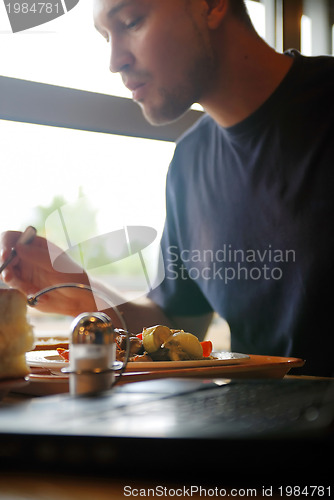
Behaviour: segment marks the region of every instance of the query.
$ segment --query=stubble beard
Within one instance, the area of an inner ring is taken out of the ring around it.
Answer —
[[[193,104],[201,101],[202,97],[208,93],[217,76],[217,65],[213,48],[199,38],[198,50],[195,57],[193,56],[191,66],[187,68],[179,82],[171,88],[161,87],[157,89],[157,104],[144,103],[141,105],[143,113],[147,121],[153,125],[163,125],[174,121],[181,117]]]

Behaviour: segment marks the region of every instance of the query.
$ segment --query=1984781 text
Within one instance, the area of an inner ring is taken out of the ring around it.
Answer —
[[[35,2],[32,4],[25,2],[16,2],[13,4],[9,4],[11,3],[6,4],[6,9],[9,14],[40,14],[44,12],[48,14],[56,13],[57,15],[59,12],[59,2]]]

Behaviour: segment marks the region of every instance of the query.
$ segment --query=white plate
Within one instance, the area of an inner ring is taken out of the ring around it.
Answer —
[[[211,355],[216,359],[191,360],[183,361],[163,361],[141,362],[130,362],[127,367],[126,371],[144,371],[187,368],[192,368],[211,367],[229,365],[238,364],[243,363],[246,359],[250,359],[248,355],[244,354],[221,351],[213,351]]]
[[[212,352],[212,356],[216,359],[191,360],[187,361],[163,361],[141,362],[130,362],[127,367],[126,371],[145,371],[171,369],[190,368],[197,368],[209,366],[211,367],[238,364],[242,363],[250,357],[244,354],[222,351],[220,352]],[[54,371],[68,366],[68,362],[64,361],[63,359],[56,350],[44,351],[31,351],[26,354],[27,364],[32,367],[45,368]]]
[[[54,370],[61,370],[61,368],[68,366],[68,362],[64,361],[64,359],[58,354],[57,350],[44,350],[40,351],[31,351],[26,353],[26,359],[28,366],[33,367],[44,368]]]

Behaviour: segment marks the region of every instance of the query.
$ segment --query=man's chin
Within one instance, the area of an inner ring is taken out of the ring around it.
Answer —
[[[147,122],[154,126],[162,126],[167,125],[176,121],[189,109],[188,107],[186,110],[180,111],[173,110],[170,108],[167,110],[162,110],[150,109],[142,103],[138,103],[142,110],[143,115]]]

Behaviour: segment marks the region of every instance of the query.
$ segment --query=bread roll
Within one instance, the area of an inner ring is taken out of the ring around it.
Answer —
[[[29,371],[25,358],[25,353],[33,348],[34,340],[32,327],[27,320],[27,304],[26,297],[19,291],[15,289],[0,289],[0,379],[21,377],[27,375]]]

